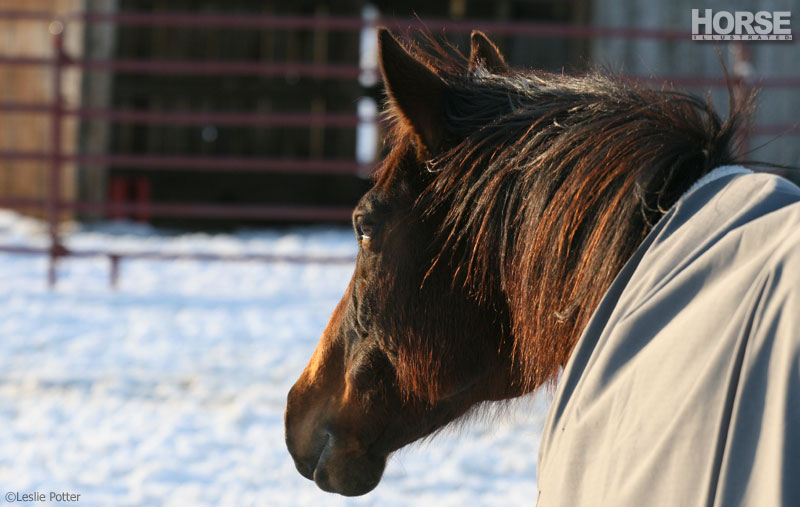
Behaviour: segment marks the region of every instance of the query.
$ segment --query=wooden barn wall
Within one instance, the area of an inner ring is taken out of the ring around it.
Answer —
[[[51,69],[45,67],[0,65],[0,101],[20,103],[51,103],[53,99]],[[50,134],[51,124],[47,115],[39,114],[1,112],[0,117],[0,150],[50,152]],[[47,22],[0,20],[0,47],[4,54],[16,56],[52,57],[52,41]],[[48,167],[47,162],[11,160],[0,160],[0,194],[4,197],[27,198],[42,198],[47,190]],[[83,0],[2,0],[2,8],[8,10],[44,10],[59,14],[81,10]],[[63,94],[67,107],[76,107],[80,99],[80,73],[74,70],[64,73]],[[72,198],[75,193],[75,168],[71,165],[65,165],[62,169],[62,195],[66,198]],[[71,54],[78,55],[82,47],[80,26],[74,26],[66,32],[66,48]],[[76,142],[76,121],[63,122],[63,150],[72,152]],[[24,210],[34,215],[41,216],[41,210]]]
[[[714,42],[605,39],[594,41],[592,45],[593,61],[627,73],[647,75],[654,74],[708,76],[721,76],[722,71]],[[707,0],[701,3],[694,0],[675,0],[668,2],[657,0],[641,0],[634,2],[623,0],[593,0],[592,21],[599,26],[619,26],[670,29],[691,32],[691,13],[693,8],[733,11],[792,11],[791,23],[796,39],[800,26],[800,2],[796,0]],[[765,76],[779,77],[800,75],[800,51],[797,40],[790,42],[751,42],[743,45],[750,55],[754,77]],[[761,90],[754,124],[794,124],[800,116],[800,88],[766,88]],[[753,137],[749,144],[751,149],[767,144],[748,154],[747,159],[767,161],[800,166],[800,136],[787,134],[779,137],[774,135]],[[727,110],[728,99],[727,90],[716,88],[712,94],[713,101],[724,114]],[[733,71],[729,44],[720,44],[729,72]],[[707,90],[701,88],[690,90],[703,96]]]

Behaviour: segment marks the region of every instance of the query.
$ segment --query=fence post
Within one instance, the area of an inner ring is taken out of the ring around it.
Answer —
[[[110,254],[109,257],[110,265],[109,284],[111,289],[117,289],[118,285],[119,277],[119,273],[120,255],[116,254]]]
[[[63,253],[63,248],[61,244],[59,234],[61,171],[61,165],[63,160],[62,147],[62,120],[64,113],[62,90],[62,72],[66,57],[63,46],[64,36],[64,23],[58,19],[49,24],[49,30],[53,37],[54,62],[52,78],[53,96],[53,106],[51,118],[51,151],[47,200],[47,213],[50,241],[48,269],[48,284],[51,289],[55,286],[57,279],[57,265],[58,259]]]

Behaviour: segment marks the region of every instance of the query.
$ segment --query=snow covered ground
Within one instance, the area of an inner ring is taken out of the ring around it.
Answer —
[[[284,445],[282,421],[286,393],[304,367],[329,316],[350,277],[352,266],[270,264],[187,261],[123,261],[118,291],[108,289],[108,262],[104,258],[62,260],[59,285],[52,293],[45,288],[46,260],[41,258],[0,253],[0,493],[69,492],[82,495],[77,505],[272,506],[335,505],[438,505],[532,505],[536,498],[536,459],[547,397],[533,396],[501,411],[399,452],[390,461],[382,483],[370,494],[353,500],[324,493],[296,472]],[[110,224],[89,229],[75,227],[65,241],[73,249],[109,248],[230,253],[255,252],[353,254],[356,246],[349,230],[316,228],[224,234],[171,234],[136,225]],[[44,244],[42,225],[2,210],[0,214],[0,244]]]

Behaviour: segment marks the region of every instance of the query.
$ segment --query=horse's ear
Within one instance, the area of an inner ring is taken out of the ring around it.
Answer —
[[[388,95],[395,105],[397,110],[417,135],[422,144],[418,149],[422,158],[437,152],[444,136],[443,107],[445,84],[437,74],[406,51],[387,29],[381,27],[378,32],[380,61],[384,81]]]
[[[496,45],[483,33],[477,30],[473,30],[471,34],[471,50],[469,62],[470,71],[473,71],[482,64],[490,72],[496,74],[504,74],[509,71],[509,67]]]

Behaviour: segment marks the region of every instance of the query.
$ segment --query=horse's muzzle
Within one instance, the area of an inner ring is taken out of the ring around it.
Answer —
[[[386,461],[386,457],[379,456],[347,449],[348,445],[342,445],[331,433],[323,431],[314,439],[318,442],[313,447],[315,452],[311,452],[303,456],[299,456],[294,450],[291,440],[290,432],[287,430],[287,446],[299,473],[308,479],[313,480],[320,489],[327,492],[336,493],[347,496],[356,496],[366,494],[377,486],[382,476]]]
[[[357,438],[339,434],[324,423],[325,417],[301,403],[293,403],[297,391],[290,392],[285,418],[285,434],[286,444],[299,473],[308,479],[314,481],[321,490],[348,496],[363,495],[376,487],[380,481],[388,456],[374,453],[360,445]]]

